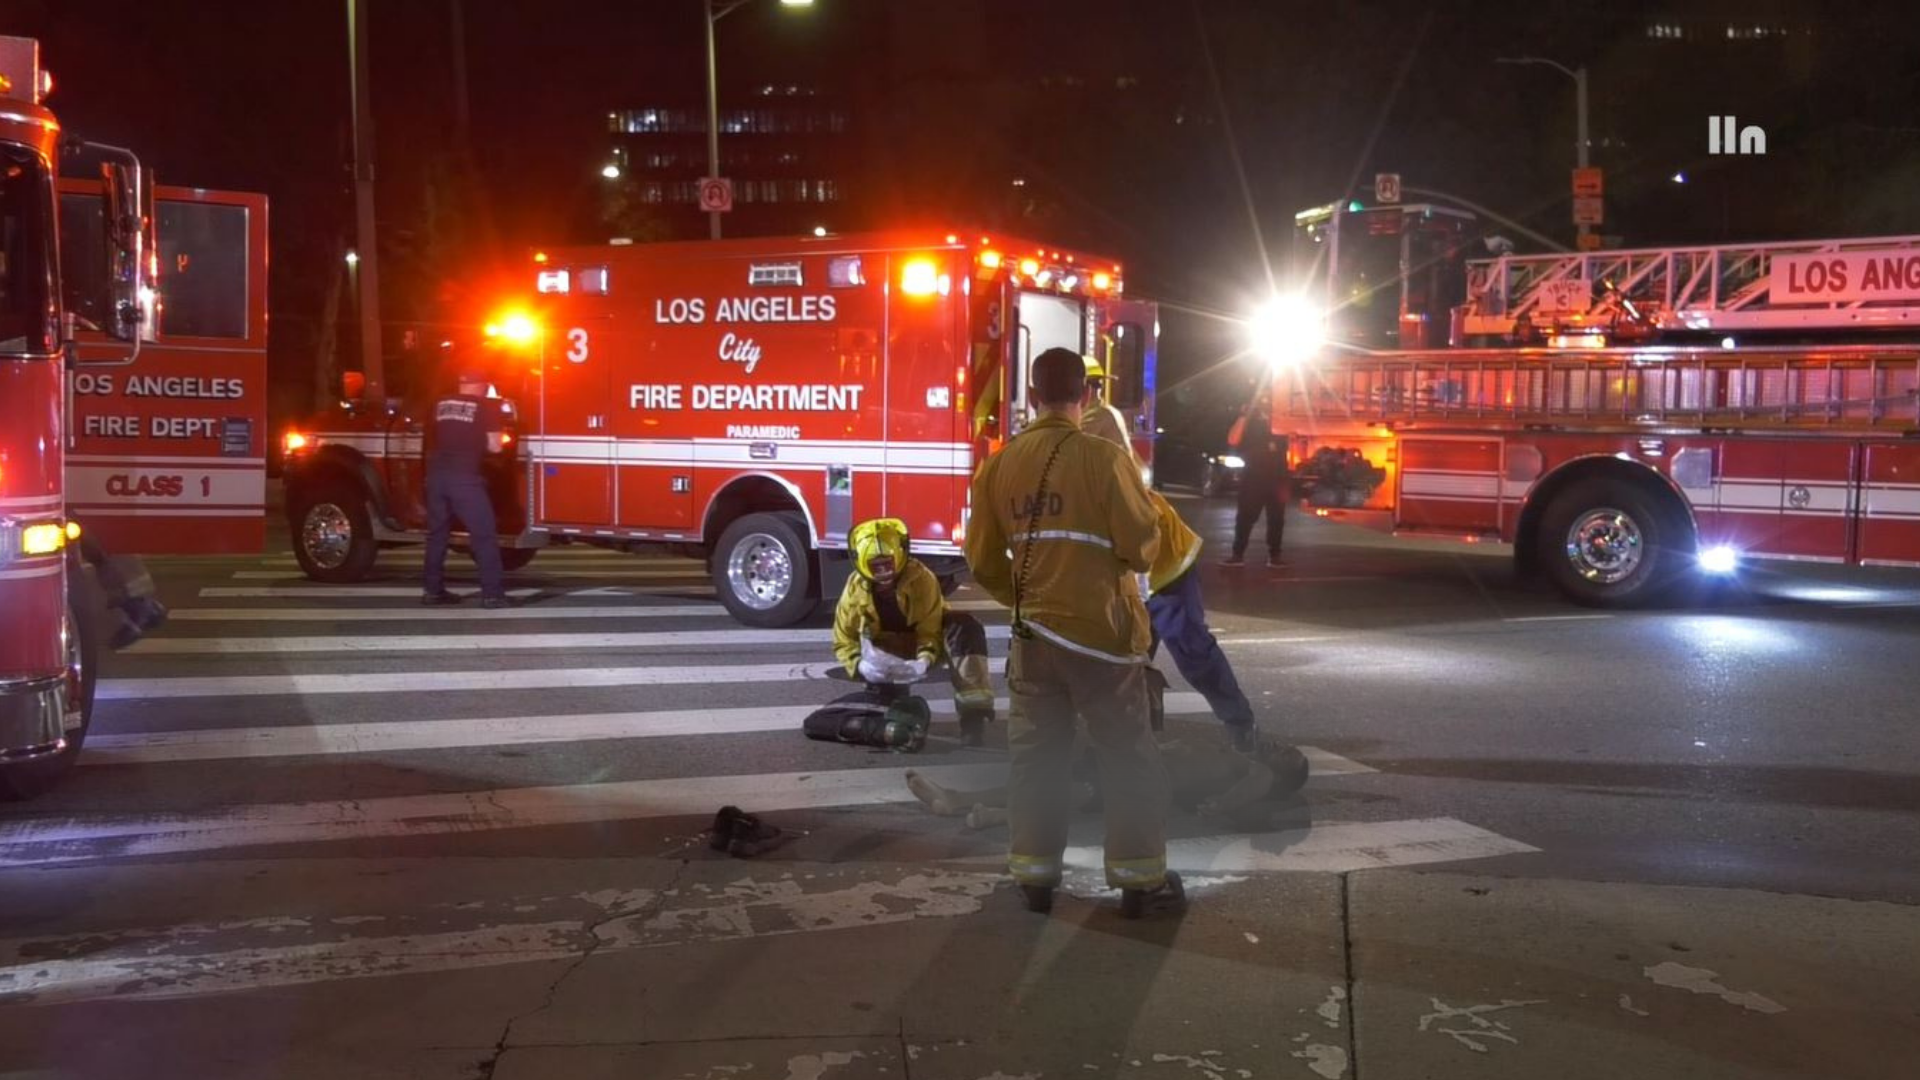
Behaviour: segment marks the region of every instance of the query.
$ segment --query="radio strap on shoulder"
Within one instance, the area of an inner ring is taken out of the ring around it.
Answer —
[[[1030,568],[1033,547],[1046,502],[1048,481],[1051,470],[1064,444],[1079,432],[1070,431],[1056,442],[1044,464],[1027,523],[1019,567],[1014,580],[1014,603],[1012,615],[1012,632],[1020,638],[1031,638],[1031,632],[1026,626],[1022,617],[1022,605],[1026,582]]]

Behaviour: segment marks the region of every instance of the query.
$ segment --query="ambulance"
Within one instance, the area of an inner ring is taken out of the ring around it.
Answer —
[[[1110,373],[1108,396],[1127,422],[1141,461],[1151,464],[1157,330],[1155,305],[1125,298],[1121,264],[1110,258],[1002,235],[908,230],[861,235],[554,248],[532,256],[524,305],[492,322],[488,370],[513,437],[487,469],[509,570],[526,566],[541,548],[558,544],[678,551],[707,559],[716,596],[738,620],[753,626],[787,626],[803,619],[844,580],[846,534],[859,521],[887,515],[911,528],[914,553],[951,587],[958,582],[973,470],[1029,420],[1025,368],[1038,353],[1059,345],[1096,357]],[[348,392],[338,406],[287,433],[287,503],[297,559],[312,579],[345,583],[367,576],[381,550],[423,538],[423,414],[431,400],[369,402]]]

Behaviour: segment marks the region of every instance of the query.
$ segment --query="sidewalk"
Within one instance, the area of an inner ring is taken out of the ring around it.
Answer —
[[[1185,920],[1126,922],[1089,876],[1086,899],[1063,899],[1049,919],[1026,913],[998,878],[968,870],[694,862],[653,913],[599,932],[606,944],[557,984],[548,1007],[515,1021],[495,1079],[638,1077],[969,1080],[1057,1077],[1307,1078],[1594,1078],[1897,1077],[1920,1057],[1920,911],[1891,905],[1731,891],[1481,878],[1463,873],[1390,871],[1193,878],[1195,900]]]

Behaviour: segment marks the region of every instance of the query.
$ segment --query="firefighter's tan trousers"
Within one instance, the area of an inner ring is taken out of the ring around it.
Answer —
[[[950,677],[959,710],[966,715],[990,715],[994,708],[984,627],[970,614],[948,610],[943,616],[942,636],[943,654],[940,658],[948,665]],[[916,653],[916,642],[912,632],[882,632],[872,635],[875,646],[902,658],[913,658]]]
[[[1012,703],[1009,729],[1011,768],[1007,807],[1011,832],[1009,870],[1020,884],[1051,886],[1060,884],[1074,794],[1071,768],[1077,719],[1084,720],[1100,777],[1105,819],[1105,868],[1108,885],[1125,889],[1152,889],[1165,882],[1165,823],[1168,801],[1168,779],[1150,728],[1145,664],[1117,664],[1082,655],[1040,637],[1016,638],[1011,643],[1007,674]]]

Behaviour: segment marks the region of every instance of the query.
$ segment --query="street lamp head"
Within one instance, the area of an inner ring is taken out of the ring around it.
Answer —
[[[609,163],[602,168],[600,172],[603,177],[607,179],[618,179],[622,174],[620,167],[617,164]]]
[[[345,254],[344,258],[346,263],[350,266],[355,266],[359,262],[359,258],[357,251],[349,249]]]

